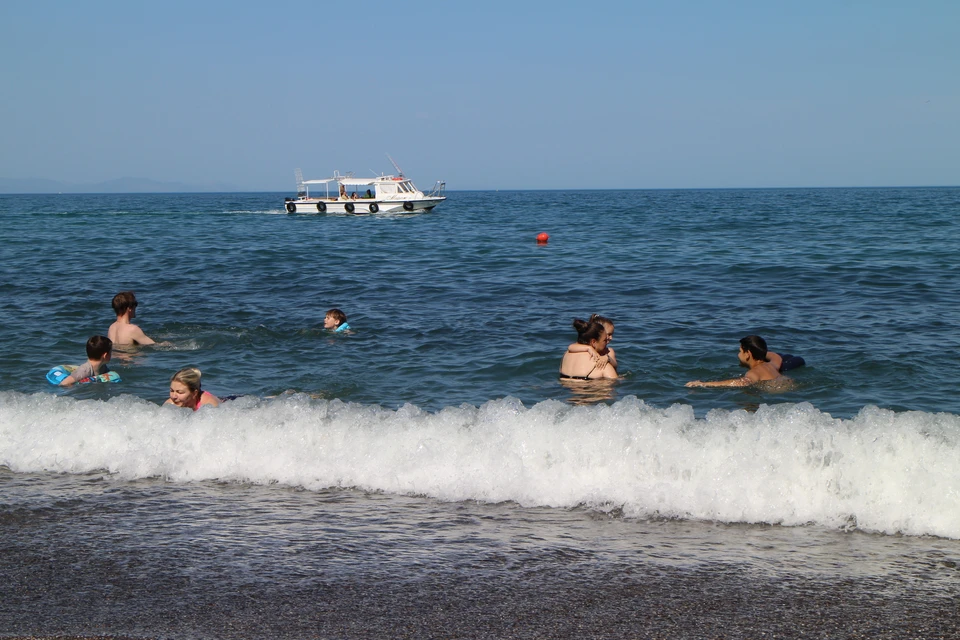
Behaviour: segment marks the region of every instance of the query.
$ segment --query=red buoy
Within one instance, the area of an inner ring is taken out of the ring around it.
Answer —
[[[544,232],[540,232],[536,237],[537,243],[540,244],[547,244],[549,239],[549,235]]]

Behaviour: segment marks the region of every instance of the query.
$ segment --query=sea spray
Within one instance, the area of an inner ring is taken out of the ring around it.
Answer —
[[[657,409],[632,396],[610,405],[578,406],[548,400],[529,407],[512,398],[427,412],[409,404],[395,410],[293,394],[272,399],[245,397],[225,403],[221,408],[192,412],[127,396],[101,401],[4,391],[0,396],[0,463],[16,472],[103,473],[124,481],[157,476],[176,483],[210,480],[296,486],[315,491],[335,487],[431,497],[447,501],[515,502],[521,507],[588,507],[636,518],[671,518],[792,525],[817,524],[829,527],[960,538],[960,471],[954,463],[960,451],[960,418],[951,414],[901,413],[867,407],[851,420],[836,419],[808,404],[761,405],[756,411],[713,410],[701,419],[686,404]]]

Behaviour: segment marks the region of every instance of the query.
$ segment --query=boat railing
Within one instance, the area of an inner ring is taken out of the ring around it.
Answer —
[[[435,184],[431,191],[427,195],[430,197],[443,197],[445,190],[445,181],[438,180]]]

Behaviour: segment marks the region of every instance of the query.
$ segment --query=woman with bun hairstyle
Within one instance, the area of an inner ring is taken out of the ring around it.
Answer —
[[[598,314],[592,314],[588,322],[601,324],[606,332],[607,338],[607,345],[604,349],[597,351],[593,351],[589,345],[585,345],[578,343],[571,344],[568,348],[568,352],[589,352],[594,353],[600,356],[606,356],[610,366],[616,371],[618,366],[614,350],[609,345],[613,338],[614,332],[614,324],[612,320]]]
[[[609,341],[609,337],[602,323],[574,319],[573,326],[578,332],[577,344],[584,345],[589,348],[582,350],[568,350],[563,357],[560,368],[560,378],[577,380],[614,379],[618,377],[615,367],[610,364],[609,357],[605,355],[600,355]]]
[[[218,407],[220,403],[218,398],[212,394],[201,389],[201,371],[193,367],[187,367],[176,372],[171,378],[170,385],[169,399],[165,401],[165,405],[170,404],[180,407],[189,408],[195,411],[204,406]]]

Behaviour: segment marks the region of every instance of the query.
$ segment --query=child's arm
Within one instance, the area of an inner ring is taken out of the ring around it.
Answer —
[[[77,382],[73,374],[71,374],[60,382],[58,386],[71,386]]]
[[[574,343],[568,346],[568,353],[575,353],[586,352],[590,354],[597,367],[601,368],[610,362],[609,356],[605,355],[601,355],[591,346],[578,343]],[[614,364],[614,370],[616,367]]]
[[[616,358],[615,353],[613,349],[607,346],[607,354],[608,361],[614,369],[618,369],[618,364]]]
[[[594,355],[599,355],[590,345],[586,345],[579,343],[573,343],[568,346],[568,352],[573,353],[588,352]]]

